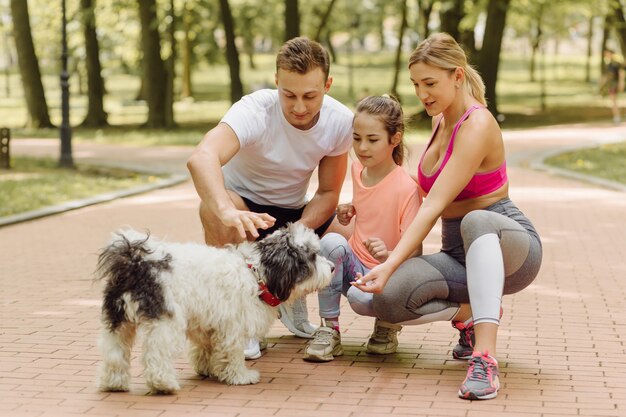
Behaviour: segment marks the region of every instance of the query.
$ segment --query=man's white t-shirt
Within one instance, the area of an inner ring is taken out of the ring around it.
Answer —
[[[277,90],[263,89],[245,96],[231,107],[220,121],[229,125],[235,133],[240,143],[240,150],[223,168],[226,188],[258,204],[289,208],[300,208],[306,204],[305,197],[311,175],[323,157],[341,155],[350,149],[352,142],[352,128],[353,114],[351,110],[330,96],[325,95],[317,124],[308,130],[303,131],[292,126],[286,119],[281,109]]]

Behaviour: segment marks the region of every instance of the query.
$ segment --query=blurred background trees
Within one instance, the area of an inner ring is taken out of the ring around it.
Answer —
[[[322,0],[311,2],[284,0],[67,0],[73,111],[77,107],[83,127],[100,127],[124,123],[132,108],[136,114],[132,121],[151,128],[174,128],[180,120],[186,123],[185,110],[192,102],[207,102],[207,112],[221,113],[223,107],[211,107],[211,103],[235,101],[254,89],[273,86],[273,56],[284,40],[301,34],[316,39],[329,49],[333,58],[334,92],[349,106],[365,92],[380,94],[387,92],[410,98],[412,92],[406,80],[406,60],[417,43],[433,32],[447,31],[460,42],[485,80],[489,107],[494,114],[500,113],[500,103],[518,92],[498,88],[503,64],[516,63],[517,72],[526,72],[524,78],[538,85],[536,100],[540,109],[546,109],[546,80],[568,76],[567,59],[546,73],[546,64],[572,54],[572,49],[586,61],[579,82],[591,83],[600,69],[602,48],[609,43],[624,54],[626,46],[625,0],[563,0]],[[4,86],[0,104],[0,116],[4,115],[3,125],[19,119],[6,120],[9,107],[22,106],[27,115],[20,124],[35,127],[50,127],[58,112],[57,83],[53,76],[59,72],[60,40],[60,2],[55,0],[0,0],[0,77]],[[368,68],[373,73],[387,75],[373,84],[367,76]],[[418,106],[415,98],[407,100]]]

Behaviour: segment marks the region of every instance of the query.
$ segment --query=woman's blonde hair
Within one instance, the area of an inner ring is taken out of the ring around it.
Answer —
[[[382,96],[369,96],[362,99],[357,105],[355,112],[357,116],[360,113],[365,113],[377,117],[383,124],[389,136],[389,143],[392,136],[399,132],[402,139],[393,150],[392,157],[395,163],[401,166],[405,160],[406,156],[406,147],[403,140],[404,128],[404,119],[402,107],[396,98],[386,94]]]
[[[430,36],[419,44],[410,56],[408,67],[420,62],[431,66],[453,72],[459,67],[463,69],[465,73],[465,79],[464,84],[472,96],[483,105],[487,105],[485,97],[485,86],[481,77],[478,73],[467,61],[467,57],[464,51],[452,36],[443,32],[434,34]]]

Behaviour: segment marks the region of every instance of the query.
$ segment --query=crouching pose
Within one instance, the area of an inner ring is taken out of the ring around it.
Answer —
[[[106,281],[102,311],[103,326],[100,347],[103,357],[98,384],[102,391],[129,391],[131,350],[138,330],[143,333],[143,374],[151,393],[169,394],[179,389],[174,362],[183,349],[186,337],[191,343],[190,355],[191,363],[197,373],[204,376],[212,376],[228,384],[253,384],[259,381],[259,371],[245,367],[244,350],[249,339],[263,337],[279,314],[278,307],[282,302],[295,300],[328,285],[334,268],[331,263],[319,254],[319,239],[310,228],[298,223],[276,231],[261,241],[217,248],[195,243],[168,243],[132,230],[118,231],[99,256],[98,277]]]
[[[357,105],[353,128],[353,148],[358,160],[352,163],[353,199],[351,204],[339,206],[337,211],[338,221],[346,227],[355,218],[353,231],[349,240],[337,233],[329,233],[321,239],[322,252],[336,267],[335,274],[330,285],[318,293],[320,315],[323,323],[314,334],[314,338],[305,349],[304,360],[323,362],[332,360],[343,353],[340,334],[339,320],[341,295],[347,295],[352,308],[359,314],[374,316],[371,304],[372,295],[351,287],[350,282],[354,280],[357,272],[365,273],[374,266],[385,260],[413,219],[419,206],[419,194],[415,182],[402,167],[405,152],[403,141],[404,126],[402,109],[397,101],[387,96],[377,97],[372,96],[364,99]],[[378,354],[394,353],[397,347],[397,333],[401,326],[376,319],[374,332],[367,343],[367,352]],[[415,251],[421,253],[421,247]]]
[[[496,338],[501,316],[501,297],[521,290],[530,284],[538,274],[542,257],[541,241],[532,224],[508,197],[508,183],[503,140],[498,124],[486,107],[483,83],[476,71],[468,65],[465,54],[453,38],[445,33],[433,35],[421,43],[410,57],[409,70],[416,94],[433,120],[433,134],[421,158],[418,169],[419,187],[426,196],[414,220],[386,261],[359,278],[354,285],[363,291],[375,293],[373,304],[376,315],[386,321],[405,324],[419,324],[440,320],[450,320],[461,333],[459,343],[453,350],[454,358],[469,359],[467,375],[457,394],[463,399],[488,399],[496,397],[499,388],[498,363],[496,359]],[[442,248],[440,253],[408,259],[421,244],[440,216],[442,220]]]

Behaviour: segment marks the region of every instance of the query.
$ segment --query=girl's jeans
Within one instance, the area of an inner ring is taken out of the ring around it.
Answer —
[[[363,292],[357,288],[352,286],[350,282],[355,281],[357,272],[365,275],[370,270],[359,260],[350,247],[347,240],[341,235],[336,233],[328,233],[321,240],[321,254],[335,264],[335,273],[329,286],[323,289],[318,292],[320,318],[332,318],[339,317],[340,313],[340,302],[342,294],[347,297],[352,309],[357,313],[361,315],[375,316],[372,305],[372,294]]]

